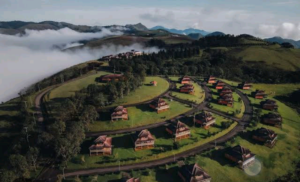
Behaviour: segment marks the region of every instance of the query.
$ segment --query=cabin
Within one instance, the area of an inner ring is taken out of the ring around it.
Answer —
[[[194,87],[192,84],[185,84],[180,87],[180,92],[182,93],[186,93],[194,95],[195,92]]]
[[[169,108],[170,108],[168,104],[164,99],[160,98],[159,98],[157,99],[156,99],[151,102],[149,106],[157,111],[157,113],[159,113],[169,110]]]
[[[225,157],[230,160],[236,163],[241,169],[245,169],[246,168],[250,165],[254,163],[255,159],[255,154],[251,153],[251,151],[250,150],[239,145],[236,146],[231,148],[225,153]]]
[[[222,90],[219,91],[219,95],[222,96],[226,94],[232,94],[233,91],[232,90],[229,86],[224,86]]]
[[[218,102],[219,104],[228,106],[229,107],[233,107],[234,100],[232,95],[231,93],[229,94],[225,94],[219,97]]]
[[[265,101],[263,101],[260,103],[263,109],[269,110],[274,111],[272,110],[277,110],[278,108],[278,104],[277,106],[276,101],[268,99]]]
[[[271,113],[271,112],[269,113],[264,115],[262,119],[263,123],[268,124],[273,126],[278,127],[280,128],[282,125],[282,118],[280,114],[276,113]]]
[[[152,81],[151,80],[150,85],[155,86],[157,86],[157,81]]]
[[[252,138],[257,141],[260,142],[265,143],[263,144],[271,148],[275,145],[277,138],[277,134],[272,130],[264,128],[261,128],[257,129],[253,131],[252,132]]]
[[[191,80],[189,77],[184,76],[181,80],[181,84],[191,84],[192,81]]]
[[[101,81],[103,82],[118,81],[125,80],[125,76],[121,74],[108,74],[110,75],[105,75],[101,77]]]
[[[197,164],[192,164],[194,165],[185,165],[179,168],[178,174],[179,176],[183,182],[209,182],[211,181],[211,177]]]
[[[179,141],[179,140],[188,138],[192,135],[191,134],[190,130],[187,125],[179,121],[176,123],[177,122],[172,122],[171,124],[167,126],[166,131],[173,136],[174,136],[175,140],[175,141]]]
[[[238,88],[245,90],[247,90],[251,89],[252,85],[251,84],[247,82],[244,82],[240,84],[239,83]]]
[[[207,79],[207,83],[211,84],[215,84],[217,81],[216,77],[212,76],[209,76]]]
[[[122,106],[117,106],[119,107],[116,107],[114,111],[111,115],[111,121],[122,120],[128,120],[128,113],[127,108],[126,108]]]
[[[226,84],[222,81],[218,81],[215,85],[215,89],[219,90],[223,89],[223,88]]]
[[[110,137],[105,136],[107,135],[103,135],[94,140],[94,144],[89,147],[90,155],[111,155],[112,153],[112,138]]]
[[[256,90],[256,91],[251,93],[254,98],[257,99],[262,99],[266,98],[267,94],[266,96],[265,91],[261,90]]]
[[[146,149],[150,149],[154,148],[154,144],[155,140],[151,133],[149,133],[151,132],[145,129],[140,132],[136,132],[135,137],[134,135],[134,139],[135,151]]]
[[[216,120],[213,116],[212,113],[204,111],[205,112],[203,112],[199,114],[195,115],[194,119],[194,123],[200,124],[203,128],[207,129],[216,122]]]
[[[106,55],[108,56],[104,56],[98,60],[102,61],[109,61],[115,56],[111,55]]]

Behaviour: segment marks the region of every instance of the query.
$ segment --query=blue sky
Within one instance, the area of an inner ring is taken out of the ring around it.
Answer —
[[[0,0],[0,21],[20,20],[29,21],[41,21],[46,20],[63,21],[78,24],[94,25],[127,24],[131,24],[140,22],[149,27],[160,25],[170,28],[176,28],[180,29],[189,28],[196,28],[208,31],[222,31],[226,33],[235,34],[247,33],[262,37],[279,36],[287,38],[300,39],[300,0],[201,0],[106,0],[9,0]]]

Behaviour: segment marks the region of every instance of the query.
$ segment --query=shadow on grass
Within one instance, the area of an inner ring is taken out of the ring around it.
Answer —
[[[167,132],[166,130],[167,126],[161,126],[156,128],[150,129],[149,130],[151,133],[153,135],[157,138],[161,138],[168,139],[172,138],[172,135],[168,133]]]
[[[174,167],[167,169],[159,169],[156,171],[156,175],[155,177],[158,182],[165,182],[169,181],[176,182],[181,182],[181,178],[179,177],[177,173],[179,169],[177,166],[175,167]]]
[[[134,144],[132,138],[132,134],[127,134],[125,135],[124,135],[113,137],[113,139],[112,143],[115,149],[116,148],[122,148],[127,149],[134,148]]]
[[[239,134],[240,137],[245,140],[249,142],[254,145],[257,145],[258,144],[263,146],[264,144],[263,142],[257,141],[252,138],[252,136],[253,132],[251,131],[246,131],[248,132],[243,132]]]
[[[149,104],[140,104],[142,105],[138,105],[135,107],[143,112],[157,112],[155,111],[157,110],[150,108]]]
[[[206,153],[207,154],[204,154],[205,157],[209,157],[210,159],[214,160],[220,164],[220,165],[224,166],[227,165],[225,166],[235,167],[236,165],[235,163],[231,161],[226,158],[225,157],[226,152],[230,149],[228,148],[224,148],[222,149],[214,150],[214,151]]]

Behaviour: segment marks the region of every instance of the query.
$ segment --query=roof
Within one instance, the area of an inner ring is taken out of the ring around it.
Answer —
[[[154,138],[150,132],[150,130],[149,132],[146,128],[145,130],[143,130],[140,132],[136,132],[136,142],[141,142],[145,141],[154,140]]]
[[[244,161],[254,156],[255,156],[250,150],[239,145],[236,146],[231,148],[227,153],[232,156],[241,161]]]
[[[215,119],[212,114],[213,113],[205,111],[201,113],[196,115],[195,117],[196,119],[208,122]]]
[[[195,165],[186,165],[180,168],[179,171],[183,177],[184,177],[187,182],[201,182],[203,180],[212,178],[197,164],[193,164]]]
[[[157,83],[157,81],[152,81],[149,83],[153,84]]]
[[[282,118],[281,115],[277,113],[273,113],[271,112],[269,113],[264,115],[265,118],[274,119],[280,120],[281,122]]]
[[[105,136],[107,135],[101,135],[103,136],[99,136],[95,141],[94,140],[95,144],[90,146],[89,149],[91,150],[96,149],[111,148],[112,146],[112,138],[110,137]]]
[[[120,116],[124,114],[127,114],[128,113],[126,108],[125,108],[122,106],[118,106],[118,108],[117,106],[112,114],[112,116]]]
[[[174,134],[186,131],[189,131],[190,130],[187,125],[179,121],[176,123],[177,122],[173,122],[169,125],[168,126],[168,127],[173,133]]]
[[[190,81],[191,79],[189,77],[185,76],[182,78],[182,81]]]
[[[140,182],[140,179],[138,178],[131,178],[127,180],[125,181],[127,182]]]
[[[268,99],[263,103],[265,104],[272,105],[276,105],[276,101],[274,100]]]
[[[269,129],[264,128],[260,128],[258,129],[257,129],[253,131],[253,135],[263,138],[266,140],[273,140],[277,135],[274,131]]]
[[[157,108],[159,104],[162,105],[168,105],[164,99],[160,98],[154,100],[150,103],[157,106]]]

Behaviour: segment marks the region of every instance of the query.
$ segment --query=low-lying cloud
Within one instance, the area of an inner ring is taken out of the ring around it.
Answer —
[[[61,51],[57,49],[53,49],[53,46],[63,44],[67,46],[73,46],[77,44],[76,41],[84,39],[97,38],[101,38],[101,37],[115,34],[106,29],[105,32],[89,34],[85,33],[79,33],[72,30],[63,29],[56,32],[52,30],[38,31],[25,31],[27,32],[26,36],[18,36],[0,35],[0,102],[8,100],[17,96],[18,92],[28,86],[42,79],[58,72],[63,69],[89,60],[93,60],[109,54],[115,54],[133,49],[148,52],[155,52],[159,50],[155,48],[144,49],[140,44],[134,44],[130,46],[121,46],[109,45],[101,47],[98,49],[90,49],[86,48],[82,49],[77,49],[74,51]]]
[[[283,37],[284,38],[288,38],[298,40],[300,40],[300,23],[297,24],[293,23],[286,22],[279,25],[273,25],[263,24],[259,26],[256,30],[256,33],[266,37],[279,36]]]

